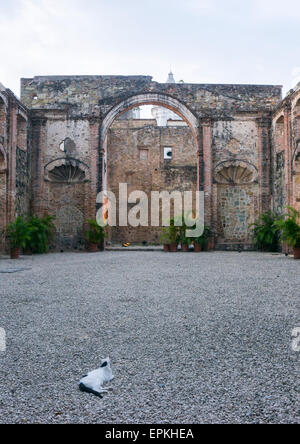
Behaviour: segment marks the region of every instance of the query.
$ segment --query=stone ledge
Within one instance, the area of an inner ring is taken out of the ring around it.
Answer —
[[[244,243],[240,242],[241,243],[220,243],[216,245],[216,251],[240,251],[238,250],[245,251],[257,251],[253,244],[248,243]]]

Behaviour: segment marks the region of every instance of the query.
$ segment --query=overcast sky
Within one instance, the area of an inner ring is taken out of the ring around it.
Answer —
[[[47,0],[0,0],[0,81],[19,96],[19,81],[21,77],[31,77],[35,75],[94,74],[131,75],[151,75],[156,81],[165,82],[171,65],[176,81],[183,80],[189,83],[243,83],[284,85],[285,92],[300,82],[300,0],[249,0],[245,2],[238,0]]]

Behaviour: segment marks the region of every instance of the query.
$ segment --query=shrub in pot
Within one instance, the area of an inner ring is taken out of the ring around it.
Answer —
[[[55,217],[47,215],[41,218],[34,216],[30,217],[28,221],[28,226],[30,235],[28,240],[27,240],[24,248],[28,255],[29,251],[34,254],[45,254],[49,252],[49,246],[55,230],[55,225],[52,223]]]
[[[190,238],[190,242],[194,244],[194,251],[198,253],[203,251],[207,248],[208,242],[208,236],[210,232],[210,230],[206,227],[204,227],[204,230],[201,236]],[[190,229],[194,230],[196,229],[196,224],[195,226]]]
[[[164,228],[162,234],[161,239],[164,244],[164,251],[177,252],[178,246],[179,233],[179,229],[180,228],[175,225],[175,221],[176,220],[172,219],[170,220],[170,224],[169,226]]]
[[[208,240],[208,247],[207,245],[208,251],[212,251],[215,250],[215,238],[213,236],[213,234]]]
[[[178,244],[176,243],[171,243],[169,247],[169,251],[172,253],[174,253],[178,251]]]
[[[86,239],[88,243],[88,251],[92,253],[95,252],[99,251],[99,248],[102,247],[106,234],[103,228],[98,224],[96,220],[88,220],[89,228],[86,233]]]
[[[202,236],[195,238],[194,239],[194,251],[197,253],[201,252],[205,250],[207,246],[207,240],[203,234]]]
[[[181,251],[184,252],[189,252],[189,247],[191,243],[191,238],[188,238],[186,235],[186,231],[189,229],[183,220],[181,227],[178,227],[178,241],[181,245]]]
[[[205,227],[204,230],[203,236],[205,240],[205,242],[203,242],[203,249],[210,251],[215,249],[215,242],[213,233],[209,227]]]
[[[170,243],[169,234],[166,228],[164,228],[162,234],[160,238],[160,240],[163,244],[164,253],[165,252],[170,252]]]
[[[288,213],[281,219],[276,222],[276,226],[278,227],[281,232],[281,238],[288,246],[293,247],[294,253],[294,259],[300,259],[300,212],[295,209],[291,207],[288,207]]]
[[[268,212],[263,214],[252,224],[249,227],[252,231],[254,242],[257,249],[264,251],[274,252],[278,251],[279,247],[280,235],[280,229],[277,223],[278,221],[282,220],[282,216],[279,216],[271,212]]]
[[[189,252],[189,244],[185,242],[186,243],[181,243],[181,251],[184,252]]]
[[[5,229],[5,233],[10,245],[11,259],[18,259],[20,256],[20,252],[21,248],[25,248],[26,244],[30,239],[30,231],[28,226],[28,222],[26,222],[21,216],[17,218],[15,222],[11,222]]]

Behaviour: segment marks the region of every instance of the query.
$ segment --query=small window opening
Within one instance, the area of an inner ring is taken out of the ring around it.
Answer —
[[[59,147],[62,152],[65,152],[65,139],[60,145]]]
[[[171,147],[165,147],[164,150],[164,160],[172,160],[173,156],[173,148]]]

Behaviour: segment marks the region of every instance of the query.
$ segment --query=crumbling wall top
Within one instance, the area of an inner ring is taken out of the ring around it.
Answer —
[[[250,112],[271,111],[275,109],[282,100],[282,87],[269,85],[240,85],[218,84],[188,84],[184,83],[174,84],[169,84],[154,82],[151,76],[38,76],[31,79],[21,79],[21,99],[27,107],[34,109],[68,109],[70,114],[74,116],[83,116],[99,114],[103,116],[115,105],[133,96],[150,93],[162,94],[173,97],[186,105],[198,117],[239,112]]]

